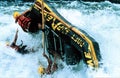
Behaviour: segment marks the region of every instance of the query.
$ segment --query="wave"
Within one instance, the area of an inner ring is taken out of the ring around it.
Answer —
[[[70,22],[74,25],[84,30],[92,36],[98,42],[100,46],[100,50],[103,58],[102,63],[103,61],[103,65],[98,71],[94,71],[90,69],[84,68],[84,65],[80,65],[76,68],[79,70],[74,70],[73,67],[67,66],[63,69],[56,72],[52,75],[47,75],[43,78],[87,78],[106,77],[110,77],[114,78],[116,77],[120,77],[119,73],[120,71],[120,61],[117,59],[120,59],[120,45],[119,43],[120,39],[119,34],[120,36],[120,5],[111,3],[110,2],[106,2],[96,3],[98,2],[92,3],[89,2],[85,3],[81,3],[73,2],[73,3],[61,6],[56,6],[55,4],[55,7],[59,13],[63,16]],[[18,6],[10,4],[11,5],[7,5],[7,1],[6,3],[0,4],[0,31],[3,33],[0,33],[0,70],[0,78],[20,78],[18,77],[27,78],[39,78],[40,76],[37,71],[37,69],[39,65],[39,60],[43,65],[47,65],[46,61],[42,55],[42,48],[40,48],[38,52],[25,55],[20,55],[22,54],[17,53],[12,49],[6,47],[5,45],[6,41],[11,42],[15,33],[16,29],[19,28],[19,36],[18,45],[23,38],[24,43],[32,47],[40,46],[41,42],[41,34],[37,35],[32,35],[25,33],[21,30],[17,24],[16,25],[12,16],[13,12],[16,11],[22,12],[30,8],[30,6],[28,2],[23,5]]]

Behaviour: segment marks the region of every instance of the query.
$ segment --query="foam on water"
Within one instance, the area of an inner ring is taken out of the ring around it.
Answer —
[[[103,65],[99,70],[95,71],[94,71],[90,69],[84,69],[84,66],[80,65],[78,66],[81,66],[76,68],[80,70],[73,70],[73,68],[69,66],[67,66],[63,69],[56,72],[52,75],[46,75],[42,77],[45,78],[91,78],[112,77],[110,78],[120,77],[119,73],[120,71],[120,60],[119,62],[120,56],[120,41],[120,36],[119,38],[120,32],[120,6],[116,4],[112,4],[108,2],[99,3],[95,3],[79,4],[75,2],[72,2],[74,3],[68,5],[73,8],[61,7],[63,8],[57,8],[57,9],[61,15],[65,17],[71,23],[79,28],[83,29],[85,31],[99,43],[101,53],[102,57],[102,61]],[[3,11],[3,6],[0,6],[0,32],[1,30],[0,37],[0,78],[40,78],[40,76],[37,71],[38,65],[39,67],[39,62],[46,66],[47,66],[47,62],[42,55],[43,48],[42,50],[41,45],[41,31],[38,35],[33,35],[23,32],[21,28],[16,24],[15,23],[12,14],[15,10],[17,10],[21,12],[30,7],[26,6],[16,6],[10,6],[6,8],[5,7]],[[18,39],[17,44],[20,44],[22,39],[24,42],[25,45],[26,43],[29,47],[33,47],[35,48],[39,46],[41,46],[40,47],[37,52],[24,55],[22,55],[18,53],[14,50],[10,48],[5,45],[6,42],[12,42],[13,39],[17,28],[19,29]],[[74,6],[77,4],[79,6]]]

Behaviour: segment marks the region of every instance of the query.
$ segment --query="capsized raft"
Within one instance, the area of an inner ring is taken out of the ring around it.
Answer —
[[[66,64],[71,65],[77,64],[81,61],[79,60],[83,60],[86,65],[91,66],[95,68],[99,67],[99,62],[101,59],[100,51],[98,43],[84,31],[80,29],[79,29],[67,21],[64,17],[60,15],[56,9],[45,0],[42,3],[42,0],[36,0],[34,4],[33,5],[32,10],[37,11],[34,13],[40,17],[41,17],[40,20],[42,20],[42,13],[43,15],[44,13],[45,27],[45,35],[46,49],[50,55],[50,52],[48,51],[52,50],[59,53],[63,59],[66,63]],[[44,4],[44,9],[42,9],[42,8]]]

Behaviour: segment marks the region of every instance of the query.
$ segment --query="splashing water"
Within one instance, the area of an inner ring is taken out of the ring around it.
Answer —
[[[113,4],[109,2],[93,3],[83,3],[73,2],[70,4],[64,5],[60,7],[55,7],[59,13],[63,16],[70,22],[74,25],[84,30],[99,43],[102,59],[103,66],[96,71],[94,71],[90,69],[84,69],[84,66],[80,65],[80,67],[76,67],[80,70],[73,70],[73,68],[69,66],[67,66],[63,69],[56,72],[52,75],[46,75],[42,77],[45,78],[106,78],[104,77],[113,78],[119,78],[120,76],[119,74],[120,70],[120,60],[119,62],[120,56],[120,41],[120,36],[119,38],[120,32],[120,5],[118,4]],[[14,11],[17,11],[22,12],[27,9],[31,7],[30,6],[24,5],[20,6],[8,5],[6,7],[2,5],[0,5],[0,32],[1,30],[0,37],[0,78],[41,78],[37,71],[39,64],[39,60],[43,65],[47,66],[47,62],[46,60],[42,55],[43,50],[40,46],[41,46],[41,32],[38,33],[40,34],[34,35],[33,33],[33,35],[23,32],[21,28],[20,28],[17,23],[16,25],[12,15]],[[22,39],[24,42],[25,45],[26,43],[29,47],[33,47],[35,48],[39,46],[40,48],[37,52],[28,54],[22,55],[18,53],[14,50],[6,46],[6,42],[12,42],[13,39],[17,28],[19,29],[18,39],[17,44],[20,44]]]

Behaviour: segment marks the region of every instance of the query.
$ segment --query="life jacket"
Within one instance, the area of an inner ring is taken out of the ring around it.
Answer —
[[[25,32],[27,32],[29,28],[31,21],[32,20],[28,17],[23,16],[25,15],[20,15],[16,20],[15,22],[19,22],[18,23]]]

